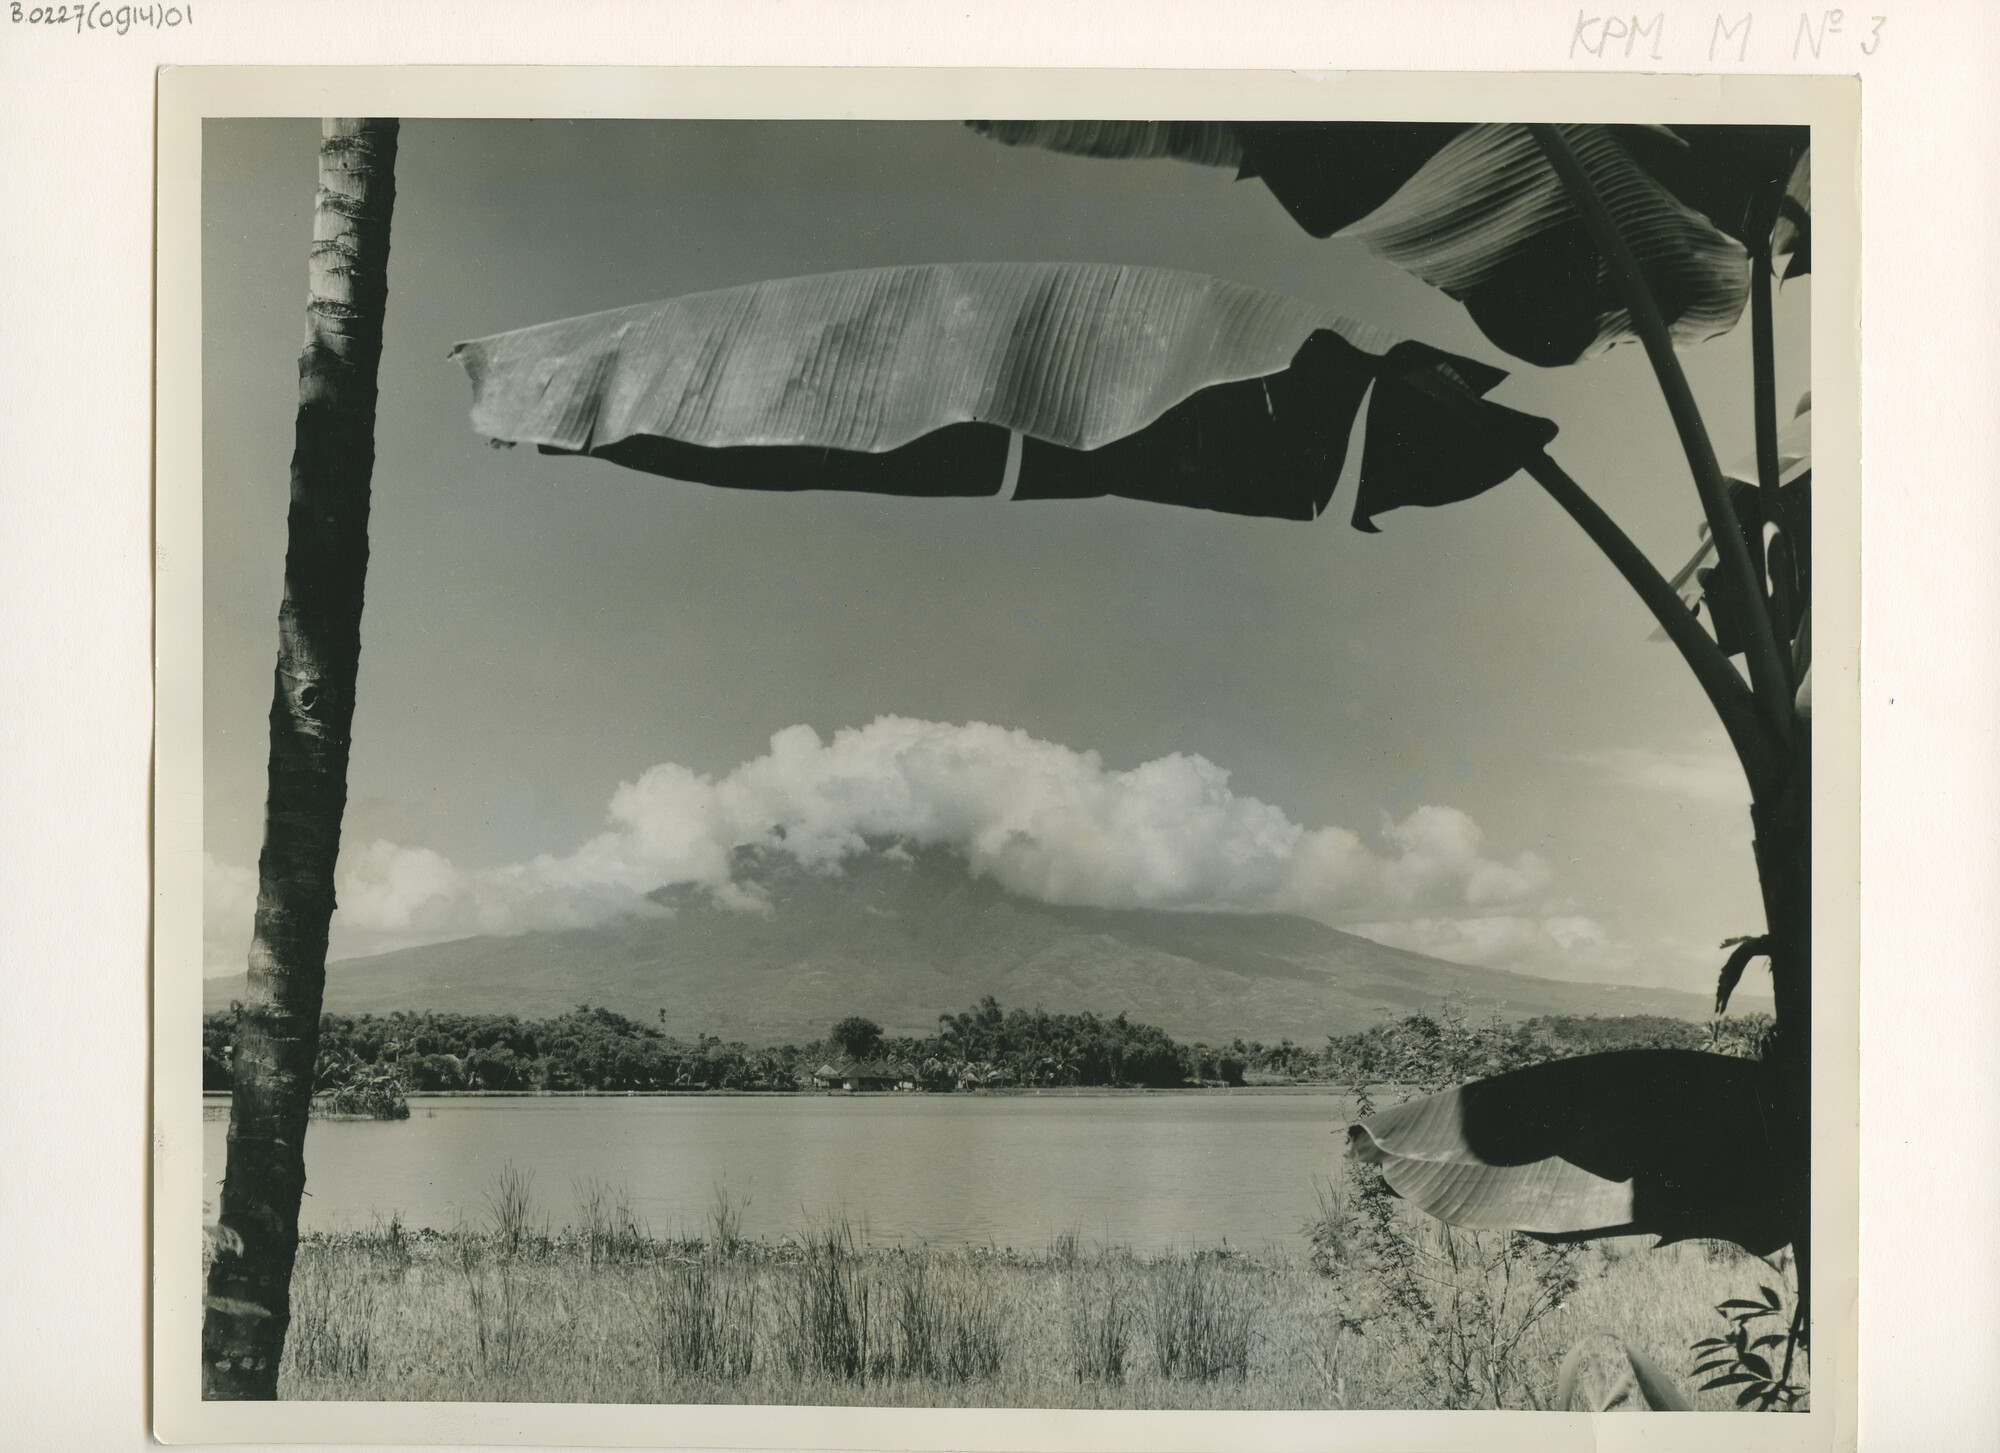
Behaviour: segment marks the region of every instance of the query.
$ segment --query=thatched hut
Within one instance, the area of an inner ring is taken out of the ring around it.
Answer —
[[[816,1088],[849,1092],[898,1090],[911,1091],[918,1087],[915,1068],[906,1063],[883,1060],[857,1060],[844,1056],[822,1065],[813,1072],[812,1079]]]

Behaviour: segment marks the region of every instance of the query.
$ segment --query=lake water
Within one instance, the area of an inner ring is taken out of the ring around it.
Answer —
[[[534,1220],[575,1221],[578,1182],[593,1180],[625,1189],[637,1216],[655,1235],[702,1231],[719,1182],[738,1198],[748,1194],[745,1234],[778,1237],[837,1210],[876,1240],[1041,1249],[1066,1228],[1086,1241],[1153,1249],[1193,1244],[1300,1245],[1300,1229],[1313,1208],[1312,1177],[1337,1169],[1347,1102],[1330,1094],[1242,1090],[1227,1092],[1132,1094],[415,1098],[408,1122],[314,1121],[307,1140],[308,1193],[300,1219],[307,1230],[361,1229],[396,1212],[409,1227],[486,1222],[486,1195],[507,1163],[533,1174]],[[208,1102],[204,1144],[207,1211],[212,1220],[225,1158],[226,1100]]]

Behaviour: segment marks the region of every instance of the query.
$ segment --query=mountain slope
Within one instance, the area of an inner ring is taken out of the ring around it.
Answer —
[[[785,854],[741,853],[736,880],[768,896],[767,913],[720,908],[702,891],[669,888],[652,895],[664,914],[595,928],[454,941],[329,964],[324,1007],[346,1013],[424,1010],[547,1016],[588,1001],[682,1034],[713,1033],[754,1044],[810,1041],[848,1013],[865,1014],[895,1033],[929,1032],[941,1013],[961,1011],[989,992],[1004,1005],[1128,1015],[1182,1038],[1314,1041],[1453,999],[1474,1015],[1650,1014],[1697,1018],[1707,1013],[1703,997],[1677,991],[1581,984],[1465,966],[1383,946],[1300,917],[1058,907],[1022,898],[972,874],[950,853],[887,850],[848,859],[834,875],[803,869]],[[243,978],[207,980],[204,1003],[218,1009],[243,993]]]

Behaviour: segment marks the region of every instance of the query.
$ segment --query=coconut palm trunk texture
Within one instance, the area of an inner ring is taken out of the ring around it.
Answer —
[[[207,1281],[202,1349],[204,1398],[273,1399],[290,1312],[290,1289],[305,1176],[303,1152],[312,1088],[348,764],[368,548],[367,533],[398,127],[395,119],[342,118],[323,121],[288,521],[288,539],[270,730],[267,807],[247,993],[237,1031],[226,1174]]]

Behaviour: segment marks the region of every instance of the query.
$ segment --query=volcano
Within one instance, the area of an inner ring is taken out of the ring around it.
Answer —
[[[1651,1014],[1699,1020],[1709,1013],[1705,996],[1673,990],[1555,980],[1446,961],[1382,945],[1299,916],[1059,906],[1019,896],[978,875],[950,850],[877,845],[828,871],[805,867],[780,849],[746,848],[737,852],[733,877],[759,908],[720,905],[702,888],[675,887],[649,895],[657,913],[600,927],[462,939],[329,963],[323,1007],[330,1012],[382,1014],[402,1010],[547,1017],[588,1002],[685,1036],[708,1033],[756,1045],[812,1041],[847,1014],[864,1014],[895,1034],[929,1033],[942,1013],[958,1013],[989,993],[1005,1006],[1129,1016],[1183,1039],[1223,1042],[1237,1038],[1310,1044],[1453,1000],[1474,1018]],[[245,993],[241,975],[205,981],[205,1007],[218,1010]]]

